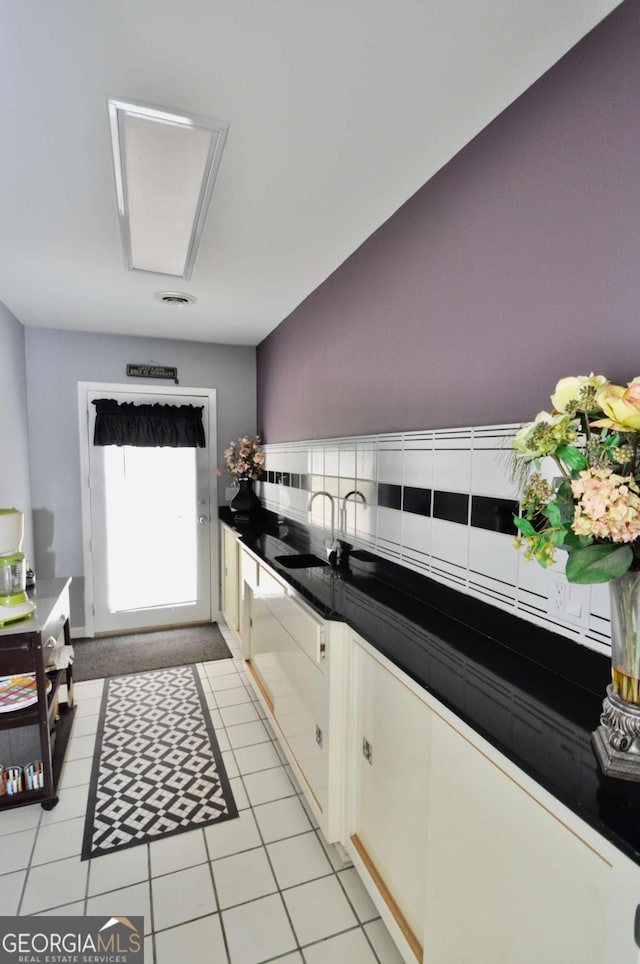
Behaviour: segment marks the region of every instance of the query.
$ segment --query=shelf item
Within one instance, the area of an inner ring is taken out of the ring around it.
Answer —
[[[16,676],[0,678],[0,713],[7,713],[26,708],[34,704],[38,699],[37,683],[35,673],[22,676]],[[51,680],[46,680],[45,694],[50,692],[52,687]]]
[[[2,770],[0,777],[0,796],[10,796],[19,793],[23,790],[23,769],[19,766],[11,766]]]
[[[38,698],[37,686],[35,675],[21,676],[6,677],[0,680],[0,713],[6,713],[26,708],[36,702]]]
[[[42,761],[35,761],[26,765],[23,770],[23,787],[27,792],[44,788],[44,766]]]
[[[26,593],[22,593],[23,598],[16,597],[17,602],[13,602],[9,605],[0,601],[0,627],[9,626],[13,623],[30,618],[35,610],[35,606],[28,598]],[[11,597],[3,597],[6,599]]]
[[[31,593],[38,609],[29,620],[0,629],[0,758],[3,762],[0,795],[0,810],[38,802],[47,810],[57,804],[56,790],[74,715],[72,664],[52,670],[47,667],[52,650],[70,649],[69,610],[69,579],[40,580],[37,589]],[[66,691],[66,703],[60,701],[60,696]]]

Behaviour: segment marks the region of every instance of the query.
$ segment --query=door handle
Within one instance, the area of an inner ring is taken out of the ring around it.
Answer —
[[[198,517],[198,521],[200,525],[204,525],[208,520],[208,516],[204,515],[201,515]]]

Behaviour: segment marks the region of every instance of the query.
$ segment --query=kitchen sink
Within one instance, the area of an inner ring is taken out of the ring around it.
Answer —
[[[325,567],[329,565],[328,562],[313,554],[294,554],[275,557],[274,561],[286,568],[291,569]]]
[[[365,562],[374,563],[378,562],[378,557],[371,553],[365,550],[352,550],[349,554],[349,558],[355,559],[359,561]]]

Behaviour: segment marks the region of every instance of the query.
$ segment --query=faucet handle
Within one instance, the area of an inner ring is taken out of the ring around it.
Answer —
[[[342,550],[342,543],[338,540],[328,540],[325,544],[327,559],[332,565],[337,565],[340,559]]]

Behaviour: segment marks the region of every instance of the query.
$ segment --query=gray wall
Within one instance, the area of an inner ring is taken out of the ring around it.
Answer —
[[[29,563],[33,565],[33,535],[31,513],[31,494],[28,437],[25,347],[25,329],[0,301],[0,384],[1,388],[0,417],[0,508],[16,507],[24,513],[25,533],[22,549]]]
[[[36,574],[43,577],[71,575],[74,579],[72,586],[72,625],[83,625],[83,570],[77,384],[81,381],[144,384],[150,388],[160,384],[153,380],[126,378],[126,363],[152,363],[177,367],[180,384],[185,387],[212,388],[217,390],[218,437],[218,466],[223,467],[222,450],[230,440],[245,432],[255,433],[256,392],[255,350],[251,348],[178,341],[29,328],[25,332],[33,514],[34,518]],[[225,479],[221,477],[219,493],[223,502]]]
[[[640,368],[638,333],[640,225],[640,3],[628,1],[617,9],[475,139],[413,197],[258,347],[258,424],[267,442],[419,429],[528,421],[549,403],[548,397],[559,377],[595,370],[618,382],[634,378]]]

